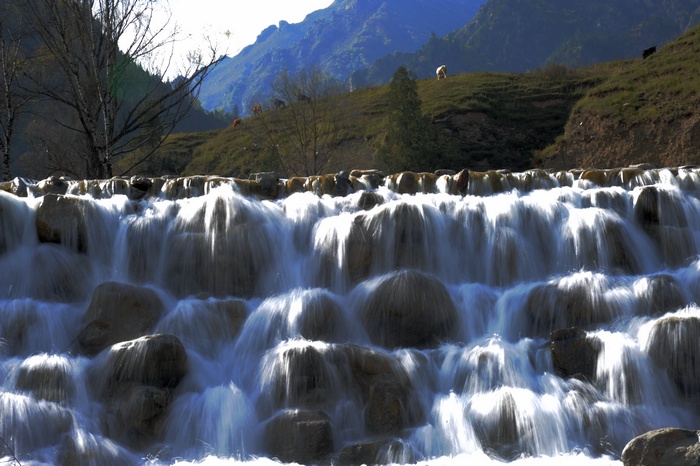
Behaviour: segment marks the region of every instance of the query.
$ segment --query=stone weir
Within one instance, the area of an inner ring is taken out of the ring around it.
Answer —
[[[482,172],[465,169],[458,172],[451,170],[439,170],[419,173],[408,171],[387,175],[377,169],[344,171],[338,173],[304,177],[281,178],[274,172],[253,173],[246,179],[213,175],[146,177],[142,176],[118,177],[102,180],[73,180],[69,178],[55,176],[39,181],[20,178],[0,183],[0,189],[17,195],[38,197],[48,194],[89,195],[94,198],[108,198],[114,195],[125,195],[131,199],[140,199],[150,197],[166,199],[180,199],[204,195],[214,188],[223,184],[232,184],[243,194],[263,200],[275,200],[300,192],[312,192],[318,195],[343,196],[362,190],[370,191],[383,186],[399,194],[442,193],[457,195],[487,195],[505,192],[515,189],[524,192],[541,189],[578,185],[582,187],[621,187],[628,189],[653,184],[665,179],[675,179],[683,187],[694,188],[693,174],[700,170],[698,166],[657,168],[644,163],[632,166],[610,169],[574,169],[557,171],[536,169],[520,172],[512,172],[508,170],[493,170]]]

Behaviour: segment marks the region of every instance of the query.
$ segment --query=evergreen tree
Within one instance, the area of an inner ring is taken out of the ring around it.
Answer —
[[[414,171],[427,171],[437,169],[443,161],[443,153],[445,149],[438,134],[432,126],[430,120],[423,115],[422,108],[422,102],[418,96],[418,92],[415,73],[402,66],[395,71],[389,86],[387,130],[386,142],[380,150],[380,157],[390,170],[397,171],[409,170]]]

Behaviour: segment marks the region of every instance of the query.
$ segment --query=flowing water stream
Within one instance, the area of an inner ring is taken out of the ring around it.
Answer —
[[[236,464],[313,463],[528,464],[617,464],[624,445],[635,436],[658,427],[700,428],[700,306],[700,169],[648,170],[601,187],[575,174],[509,174],[497,189],[473,176],[462,194],[448,194],[449,176],[432,193],[400,194],[391,183],[334,197],[303,192],[272,201],[243,196],[235,183],[217,181],[202,188],[174,192],[167,182],[158,196],[135,197],[110,191],[109,182],[88,196],[71,184],[66,195],[16,196],[0,191],[0,438],[0,458],[28,464]]]

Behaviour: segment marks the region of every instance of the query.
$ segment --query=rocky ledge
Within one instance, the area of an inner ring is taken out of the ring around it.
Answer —
[[[607,187],[618,186],[630,189],[651,184],[663,179],[675,178],[680,186],[691,184],[694,189],[700,187],[700,166],[657,168],[647,164],[639,164],[627,167],[610,169],[574,169],[557,171],[538,169],[516,172],[505,170],[492,170],[483,172],[464,169],[458,172],[447,170],[417,173],[408,171],[387,175],[379,170],[355,170],[317,176],[282,178],[272,172],[256,173],[245,179],[208,175],[180,177],[167,176],[150,178],[141,176],[119,177],[103,180],[74,180],[64,177],[52,177],[38,181],[20,178],[0,183],[0,190],[20,196],[40,197],[49,194],[89,195],[95,198],[108,198],[114,195],[125,195],[132,199],[154,198],[179,199],[200,196],[221,185],[232,185],[242,194],[265,200],[279,199],[300,192],[312,192],[318,195],[343,196],[360,191],[371,191],[382,186],[400,194],[435,193],[439,192],[457,195],[487,195],[516,189],[524,191],[574,185]]]

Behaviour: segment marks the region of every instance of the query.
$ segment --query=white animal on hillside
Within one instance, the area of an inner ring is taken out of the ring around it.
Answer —
[[[441,66],[437,68],[436,73],[438,81],[441,77],[446,78],[446,75],[447,69],[446,65],[441,65]]]

